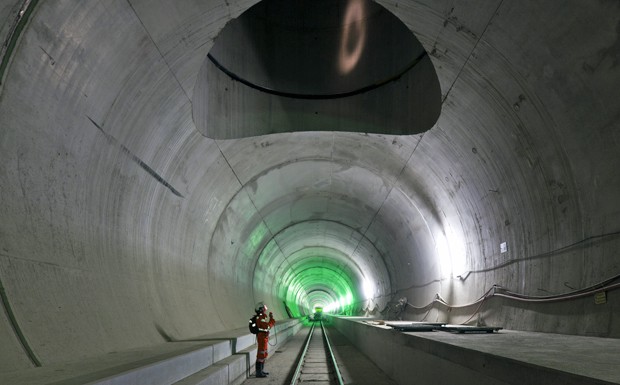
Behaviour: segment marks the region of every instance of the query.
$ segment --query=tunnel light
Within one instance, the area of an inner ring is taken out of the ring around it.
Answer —
[[[365,279],[364,278],[363,285],[363,291],[365,298],[365,299],[369,299],[373,297],[374,295],[375,290],[374,286],[369,280]]]
[[[337,300],[324,307],[323,310],[326,313],[335,313],[342,312],[345,308],[353,303],[354,298],[351,292],[347,292],[346,295],[342,296]]]
[[[324,312],[330,313],[333,312],[335,312],[337,308],[338,310],[339,305],[338,302],[334,302],[324,307]]]
[[[462,238],[450,231],[445,235],[440,233],[439,235],[435,237],[436,245],[436,250],[439,260],[442,277],[451,277],[456,274],[460,274],[465,271],[466,251]]]
[[[450,252],[447,240],[443,234],[439,234],[441,235],[435,237],[436,246],[436,250],[439,261],[440,268],[442,277],[446,277],[451,275],[453,273],[452,268],[452,262],[450,256]]]
[[[349,0],[344,17],[339,57],[339,72],[344,75],[352,71],[359,61],[365,46],[366,37],[365,12],[364,2],[360,0]]]
[[[462,274],[466,269],[466,250],[465,245],[461,237],[458,237],[452,234],[450,237],[449,245],[451,253],[451,257],[452,271],[455,274]]]

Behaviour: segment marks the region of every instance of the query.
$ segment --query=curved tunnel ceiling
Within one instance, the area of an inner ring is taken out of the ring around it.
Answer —
[[[297,283],[306,282],[301,286],[309,292],[316,285],[338,285],[336,301],[345,298],[358,309],[367,307],[366,299],[389,290],[391,283],[390,272],[386,268],[387,258],[374,245],[367,235],[369,227],[391,190],[393,181],[374,171],[355,165],[340,164],[336,151],[330,161],[321,157],[300,159],[294,162],[273,165],[246,182],[235,198],[229,202],[229,207],[236,207],[235,211],[252,212],[254,207],[261,207],[252,219],[243,221],[248,227],[242,231],[252,249],[244,250],[244,255],[259,261],[254,271],[254,291],[280,292],[283,286],[295,291],[300,287]],[[311,270],[314,277],[320,276],[320,268],[327,269],[332,278],[321,283],[319,279],[307,280],[308,276],[299,270]],[[294,295],[305,306],[301,313],[306,313],[312,305],[303,292]],[[365,282],[373,287],[372,295],[365,296],[363,290]],[[383,238],[378,232],[389,231],[389,227],[379,230],[373,230],[374,237]],[[360,192],[370,186],[375,186],[365,195]],[[231,220],[225,216],[220,220],[228,224]],[[212,243],[218,249],[219,240]],[[305,269],[297,268],[301,262]],[[291,298],[287,292],[281,296]],[[292,311],[298,315],[297,308]]]
[[[435,71],[423,46],[403,23],[379,4],[369,0],[323,0],[308,2],[294,2],[283,0],[265,0],[258,3],[225,26],[215,39],[214,44],[201,68],[194,90],[193,114],[197,127],[205,136],[216,139],[228,139],[282,132],[311,131],[343,131],[394,134],[414,134],[428,130],[435,124],[441,108],[440,89]]]
[[[468,307],[495,285],[532,297],[596,285],[618,274],[620,163],[618,32],[619,6],[614,2],[514,2],[490,0],[481,3],[395,0],[375,2],[397,17],[420,41],[440,88],[441,116],[416,134],[405,135],[371,108],[380,98],[364,92],[347,108],[324,109],[303,110],[309,101],[275,96],[246,106],[261,91],[240,85],[206,59],[218,35],[257,2],[208,0],[89,2],[70,0],[61,2],[31,2],[35,8],[4,63],[0,99],[0,280],[14,319],[0,318],[0,358],[12,371],[32,366],[22,345],[26,342],[44,364],[162,343],[162,333],[180,340],[244,326],[256,302],[266,300],[279,318],[287,316],[286,308],[305,315],[320,302],[352,299],[338,310],[355,313],[362,309],[378,316],[457,322],[480,321],[516,329],[620,337],[616,297],[609,295],[607,306],[594,305],[590,298],[552,305],[515,302],[497,298]],[[398,113],[414,108],[386,97],[385,104]],[[15,19],[8,12],[23,3],[0,6],[4,19]],[[207,131],[222,128],[219,138],[237,136],[229,140],[212,139]],[[373,91],[403,86],[396,80]],[[373,115],[361,124],[350,117]],[[394,310],[402,298],[409,306]],[[17,327],[27,339],[14,337]]]

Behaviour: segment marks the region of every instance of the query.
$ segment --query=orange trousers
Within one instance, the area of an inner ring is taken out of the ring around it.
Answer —
[[[264,362],[268,355],[268,346],[269,334],[265,332],[261,332],[257,333],[257,356],[256,361],[262,363]]]

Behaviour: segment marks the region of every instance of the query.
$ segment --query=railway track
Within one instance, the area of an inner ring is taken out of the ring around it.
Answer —
[[[344,383],[332,350],[329,340],[322,322],[317,323],[321,326],[316,328],[317,322],[315,322],[312,327],[307,338],[304,348],[291,383],[291,385],[298,385],[307,384],[318,385],[343,385]]]

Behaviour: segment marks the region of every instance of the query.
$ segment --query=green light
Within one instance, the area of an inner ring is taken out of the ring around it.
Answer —
[[[279,295],[287,304],[294,316],[303,316],[313,312],[316,307],[323,307],[326,312],[329,304],[337,302],[339,306],[329,309],[333,312],[350,315],[352,311],[352,305],[356,299],[353,288],[357,287],[349,269],[344,265],[336,260],[320,256],[309,257],[296,261],[281,279]]]
[[[349,290],[345,295],[340,297],[336,300],[332,302],[325,306],[323,310],[328,313],[334,313],[341,314],[350,315],[352,310],[351,306],[354,302],[354,298],[351,292]]]
[[[256,226],[248,238],[248,242],[246,242],[244,249],[244,255],[250,256],[254,254],[260,247],[261,242],[267,237],[268,230],[264,223],[260,223],[257,227]],[[267,249],[262,252],[268,251]]]

